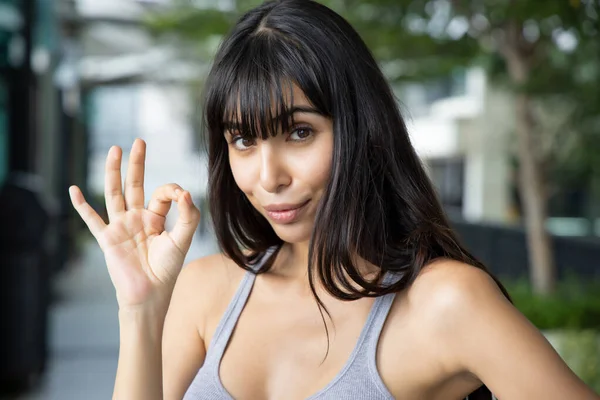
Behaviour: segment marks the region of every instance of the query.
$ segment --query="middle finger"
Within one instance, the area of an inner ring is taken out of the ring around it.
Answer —
[[[146,143],[140,139],[136,139],[133,145],[129,156],[128,167],[125,184],[125,200],[127,209],[140,209],[144,208],[144,178]]]

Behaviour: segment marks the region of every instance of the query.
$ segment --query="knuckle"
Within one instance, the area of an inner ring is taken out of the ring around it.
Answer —
[[[127,184],[127,186],[134,188],[137,188],[142,186],[143,185],[143,181],[140,179],[130,179]]]

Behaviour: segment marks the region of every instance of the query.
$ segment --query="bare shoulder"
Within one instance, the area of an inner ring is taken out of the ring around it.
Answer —
[[[193,326],[195,332],[205,341],[209,344],[214,329],[235,293],[244,275],[245,271],[229,258],[219,253],[193,260],[185,265],[177,279],[171,300],[167,320],[171,326],[178,326],[174,336],[179,337],[182,325]]]
[[[489,273],[479,268],[459,261],[446,259],[439,259],[425,266],[411,286],[406,291],[404,295],[410,305],[411,315],[419,321],[419,325],[423,328],[423,333],[428,333],[433,337],[438,337],[443,333],[445,338],[451,338],[451,331],[462,335],[472,324],[474,318],[480,321],[487,321],[491,324],[507,316],[507,310],[516,311]]]
[[[190,284],[196,288],[203,287],[208,290],[217,286],[230,284],[232,280],[236,280],[244,274],[244,271],[228,257],[221,253],[216,253],[192,261],[184,266],[178,280],[182,280],[183,284]]]
[[[196,373],[203,363],[206,355],[206,344],[210,342],[205,333],[207,322],[213,319],[216,312],[223,308],[222,303],[232,297],[232,285],[244,271],[220,253],[195,260],[185,265],[177,279],[164,325],[162,351],[163,349],[163,375],[165,395],[165,399],[181,399]]]
[[[572,372],[536,327],[521,314],[504,295],[492,277],[485,271],[461,262],[448,260],[437,260],[423,269],[415,281],[401,297],[408,306],[410,318],[414,323],[422,342],[434,347],[436,361],[442,365],[448,377],[471,375],[487,385],[498,398],[542,398],[546,399],[583,398],[598,399]]]
[[[429,397],[435,398],[434,392],[444,393],[445,396],[458,398],[469,393],[481,385],[481,381],[477,376],[473,376],[461,360],[463,354],[456,355],[457,340],[466,337],[464,328],[470,329],[466,320],[481,317],[482,310],[474,311],[484,303],[507,302],[495,282],[486,271],[464,263],[446,259],[438,259],[424,267],[412,284],[397,294],[382,332],[380,362],[382,377],[395,396],[411,398],[422,397],[424,393],[430,393]],[[494,313],[495,305],[484,307],[484,313]],[[411,382],[411,392],[407,391],[406,380]]]
[[[177,280],[174,292],[174,300],[181,301],[189,306],[196,307],[200,306],[204,309],[213,307],[215,301],[231,291],[240,281],[245,271],[238,266],[230,259],[221,253],[217,253],[194,260],[184,266]]]
[[[470,335],[469,331],[494,326],[494,321],[506,317],[506,310],[513,307],[490,275],[485,271],[472,265],[449,259],[437,259],[424,267],[411,285],[397,295],[389,316],[388,326],[396,338],[398,334],[419,348],[424,357],[429,357],[431,362],[443,369],[446,377],[465,372],[462,362],[456,359],[456,354],[453,350],[457,348],[457,342]],[[487,324],[480,324],[485,320]]]
[[[446,259],[439,259],[425,266],[411,286],[407,290],[407,296],[425,313],[431,313],[436,319],[445,315],[454,315],[453,310],[457,312],[471,306],[481,307],[483,301],[486,304],[497,301],[508,301],[492,277],[485,271],[476,267],[459,261]]]
[[[479,268],[459,261],[448,259],[437,259],[424,267],[419,273],[415,281],[403,291],[397,294],[388,319],[388,324],[401,330],[408,323],[418,331],[420,338],[435,339],[435,343],[440,343],[439,339],[440,335],[446,336],[450,327],[464,326],[465,320],[474,316],[473,312],[477,310],[480,318],[482,309],[489,315],[494,314],[498,304],[506,304],[512,307],[492,277],[485,271]]]

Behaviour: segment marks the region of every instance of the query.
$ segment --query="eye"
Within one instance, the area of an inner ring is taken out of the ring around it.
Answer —
[[[233,137],[230,143],[238,150],[243,151],[247,150],[252,146],[255,144],[255,140],[251,138],[245,138],[243,137],[238,135]]]
[[[309,127],[296,127],[290,134],[290,139],[294,141],[301,141],[305,140],[311,136],[313,132],[311,128]]]

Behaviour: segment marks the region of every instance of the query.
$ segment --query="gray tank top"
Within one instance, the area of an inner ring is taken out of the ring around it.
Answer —
[[[373,400],[384,400],[394,399],[384,384],[377,370],[376,363],[376,348],[381,331],[396,293],[391,293],[375,299],[366,322],[363,327],[357,342],[348,360],[336,377],[322,389],[308,398],[312,400],[360,400],[364,399]],[[186,393],[183,400],[234,400],[224,387],[219,376],[219,368],[221,360],[235,326],[247,300],[255,279],[255,274],[247,272],[243,278],[233,298],[219,324],[208,348],[204,364],[198,372]],[[254,268],[258,269],[271,253],[267,252]],[[388,275],[383,283],[388,283],[392,275]]]

